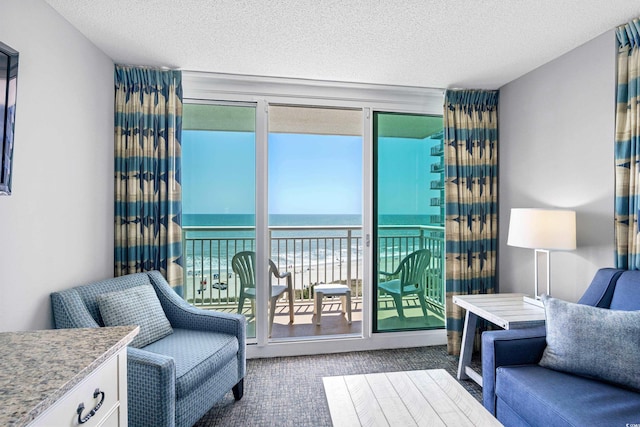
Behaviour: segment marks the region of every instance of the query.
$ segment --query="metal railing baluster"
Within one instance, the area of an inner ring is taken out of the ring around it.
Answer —
[[[362,281],[363,251],[361,226],[320,226],[282,227],[270,227],[271,256],[281,272],[290,271],[293,276],[296,302],[312,302],[312,293],[304,291],[317,283],[339,282],[353,287],[355,282],[354,297],[359,298],[363,293]],[[231,268],[231,259],[234,253],[243,250],[255,250],[255,237],[233,237],[234,232],[250,236],[255,227],[203,227],[183,226],[183,236],[186,264],[184,269],[185,299],[195,305],[209,307],[237,305],[240,283]],[[418,249],[427,248],[432,254],[429,272],[426,276],[426,297],[433,303],[444,305],[444,227],[407,225],[403,226],[379,226],[378,251],[380,255],[378,268],[383,271],[393,271],[406,255]],[[206,279],[209,287],[206,293],[200,282]],[[213,290],[213,283],[226,283],[226,291],[219,285]],[[308,231],[310,235],[306,236],[301,231]],[[210,238],[204,237],[208,233],[212,234]]]

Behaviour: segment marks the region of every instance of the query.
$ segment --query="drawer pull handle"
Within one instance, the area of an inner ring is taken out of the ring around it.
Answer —
[[[93,398],[96,399],[100,394],[101,396],[100,402],[84,417],[81,415],[85,408],[84,403],[80,403],[77,409],[78,419],[78,423],[83,424],[90,420],[89,419],[93,417],[103,404],[105,396],[105,393],[98,388],[94,391]]]

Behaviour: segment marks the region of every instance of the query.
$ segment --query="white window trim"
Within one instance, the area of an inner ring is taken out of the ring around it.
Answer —
[[[255,102],[262,99],[274,104],[285,104],[292,103],[298,105],[327,106],[354,108],[371,108],[376,111],[402,112],[435,115],[442,115],[444,90],[440,89],[338,82],[285,78],[249,76],[185,71],[183,75],[183,99],[199,100],[236,101]]]

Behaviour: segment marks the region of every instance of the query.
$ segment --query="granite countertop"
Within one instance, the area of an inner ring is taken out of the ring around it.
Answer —
[[[0,426],[21,426],[26,425],[42,413],[106,360],[128,344],[138,334],[139,326],[120,326],[114,327],[75,329],[65,329],[0,333]]]

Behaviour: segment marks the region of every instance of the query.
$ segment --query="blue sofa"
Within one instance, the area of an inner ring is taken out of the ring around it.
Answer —
[[[245,318],[241,315],[202,310],[192,307],[173,291],[161,274],[157,272],[139,273],[106,280],[53,293],[51,299],[56,328],[91,328],[104,326],[98,303],[98,296],[145,285],[152,285],[165,315],[173,329],[172,333],[141,348],[127,347],[128,398],[128,417],[130,427],[151,426],[156,427],[191,426],[231,389],[237,401],[241,398],[246,367],[245,352]]]
[[[483,334],[482,341],[483,404],[501,422],[506,426],[622,426],[640,423],[640,393],[628,388],[602,381],[542,367],[538,364],[547,345],[546,328],[542,327],[526,329],[490,331]],[[631,311],[640,310],[640,271],[627,271],[615,269],[601,269],[596,274],[591,284],[578,303],[595,307]],[[617,354],[610,354],[611,359]]]

